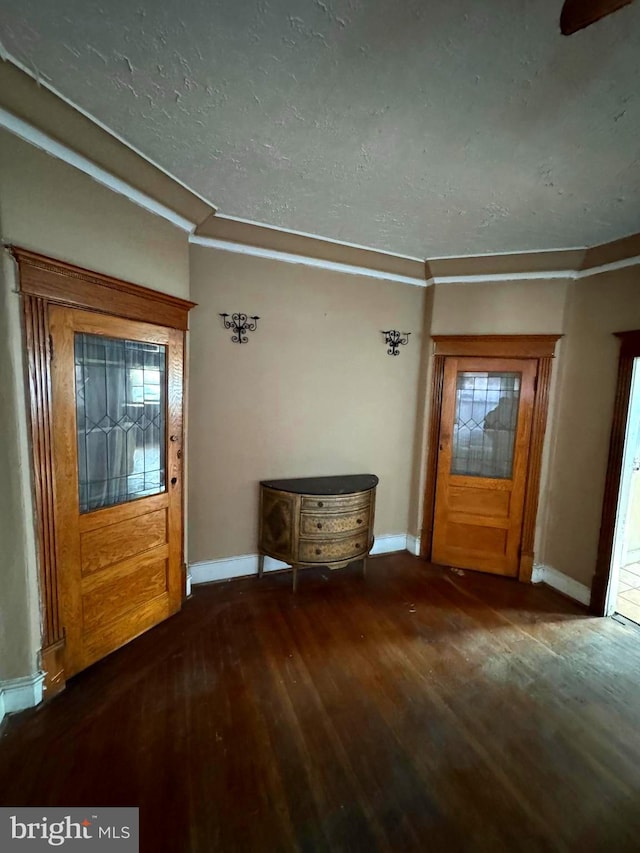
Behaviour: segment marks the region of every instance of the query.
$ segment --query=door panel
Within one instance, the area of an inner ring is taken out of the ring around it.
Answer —
[[[182,478],[181,474],[183,337],[180,331],[74,309],[52,306],[48,317],[54,355],[51,368],[52,392],[53,450],[56,480],[56,526],[62,614],[66,637],[65,670],[68,677],[179,610],[182,598]]]
[[[533,404],[536,361],[526,359],[461,358],[449,357],[445,363],[437,472],[432,559],[436,563],[506,575],[517,575]]]

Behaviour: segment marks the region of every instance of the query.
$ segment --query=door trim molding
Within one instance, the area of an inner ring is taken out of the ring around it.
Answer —
[[[19,270],[20,291],[24,294],[71,307],[89,310],[186,331],[188,327],[188,314],[195,303],[164,293],[41,255],[15,246],[8,246],[9,250],[17,262]]]
[[[433,335],[432,339],[434,344],[433,353],[441,356],[478,357],[521,358],[553,358],[557,341],[562,335],[550,335]]]
[[[518,579],[523,582],[531,582],[534,559],[534,543],[539,494],[542,455],[548,412],[552,362],[557,342],[562,335],[434,335],[431,406],[427,431],[428,448],[424,498],[420,557],[431,561],[434,520],[439,435],[445,361],[446,357],[521,358],[537,360],[536,379],[521,538]]]
[[[621,341],[616,389],[610,439],[596,566],[592,587],[590,605],[591,612],[597,615],[605,615],[606,597],[610,578],[618,500],[622,474],[622,466],[628,414],[630,401],[633,366],[634,359],[640,357],[640,330],[614,333]]]
[[[42,629],[41,668],[44,672],[44,688],[48,699],[65,687],[65,634],[61,616],[55,521],[55,481],[53,461],[51,381],[51,349],[49,327],[49,305],[56,304],[103,313],[178,329],[183,333],[187,328],[188,313],[194,303],[12,246],[10,250],[18,265],[18,285],[23,304],[23,340],[26,355],[33,484],[38,546],[38,562]]]

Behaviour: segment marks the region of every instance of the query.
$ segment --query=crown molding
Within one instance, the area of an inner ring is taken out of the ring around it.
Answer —
[[[559,250],[485,255],[462,256],[455,258],[428,259],[426,263],[428,268],[428,276],[443,283],[449,280],[477,280],[479,276],[484,276],[486,280],[499,280],[495,276],[506,277],[563,277],[563,273],[572,273],[581,267],[584,259],[586,249],[563,249]]]
[[[225,220],[259,228],[267,229],[272,232],[280,232],[295,237],[307,238],[327,244],[331,244],[352,249],[357,249],[383,256],[423,264],[424,260],[422,258],[374,248],[373,247],[311,233],[265,223],[216,211],[215,215],[216,221]],[[202,228],[206,227],[206,223],[202,223]]]
[[[640,264],[640,234],[589,249],[546,250],[539,252],[467,256],[426,260],[426,280],[428,284],[460,284],[546,280],[578,280],[622,269]],[[610,259],[595,266],[591,261],[606,258]]]
[[[598,266],[594,266],[587,269],[583,269],[576,272],[575,278],[580,279],[595,276],[603,273],[615,271],[640,264],[640,253],[638,255]]]
[[[278,261],[286,263],[307,266],[345,274],[355,275],[416,286],[425,287],[429,284],[424,278],[408,276],[364,266],[334,261],[307,255],[298,254],[210,237],[204,237],[192,233],[188,239],[191,244],[228,252]]]
[[[602,244],[587,249],[582,269],[588,270],[603,267],[608,267],[609,264],[616,263],[626,260],[632,260],[640,256],[640,233],[634,233],[634,234]]]
[[[426,286],[424,261],[338,242],[325,240],[317,237],[217,215],[212,215],[197,227],[194,237],[218,241],[215,247],[237,252],[272,258],[292,263],[300,263],[359,274],[365,269],[378,278],[388,278],[403,283]]]
[[[523,272],[468,275],[432,276],[426,280],[428,284],[437,284],[441,285],[452,284],[461,284],[522,281],[549,280],[557,279],[572,280],[576,278],[576,270],[551,270],[542,271]]]

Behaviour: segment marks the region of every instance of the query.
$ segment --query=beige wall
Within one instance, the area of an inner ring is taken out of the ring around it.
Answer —
[[[117,195],[68,166],[0,130],[0,232],[3,242],[14,244],[180,296],[189,296],[189,264],[187,234]],[[30,674],[37,668],[37,652],[39,648],[39,608],[27,422],[23,376],[19,297],[15,293],[15,267],[5,252],[0,298],[0,424],[1,428],[0,461],[4,484],[0,496],[0,680]]]
[[[270,478],[374,472],[380,477],[375,530],[377,536],[407,532],[412,476],[425,289],[192,246],[192,299],[200,304],[191,314],[189,500],[189,556],[195,562],[257,552],[258,481]],[[258,328],[246,346],[233,345],[217,314],[238,311],[260,315]],[[411,331],[410,343],[395,358],[387,355],[380,329]]]
[[[4,131],[0,131],[0,217],[2,221],[4,241],[181,297],[189,296],[189,259],[186,233],[108,189],[77,170]]]
[[[613,332],[640,328],[640,266],[577,281],[573,287],[555,426],[555,443],[551,476],[548,486],[546,528],[542,551],[543,562],[590,586],[595,567],[616,383],[619,346]]]
[[[563,333],[567,296],[569,286],[566,279],[549,280],[509,281],[435,285],[432,334],[546,334]]]

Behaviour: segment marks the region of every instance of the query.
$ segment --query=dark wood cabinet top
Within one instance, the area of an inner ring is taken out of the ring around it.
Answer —
[[[371,474],[320,477],[284,479],[280,480],[261,481],[262,486],[296,494],[319,495],[344,495],[372,489],[378,485],[378,476]]]

